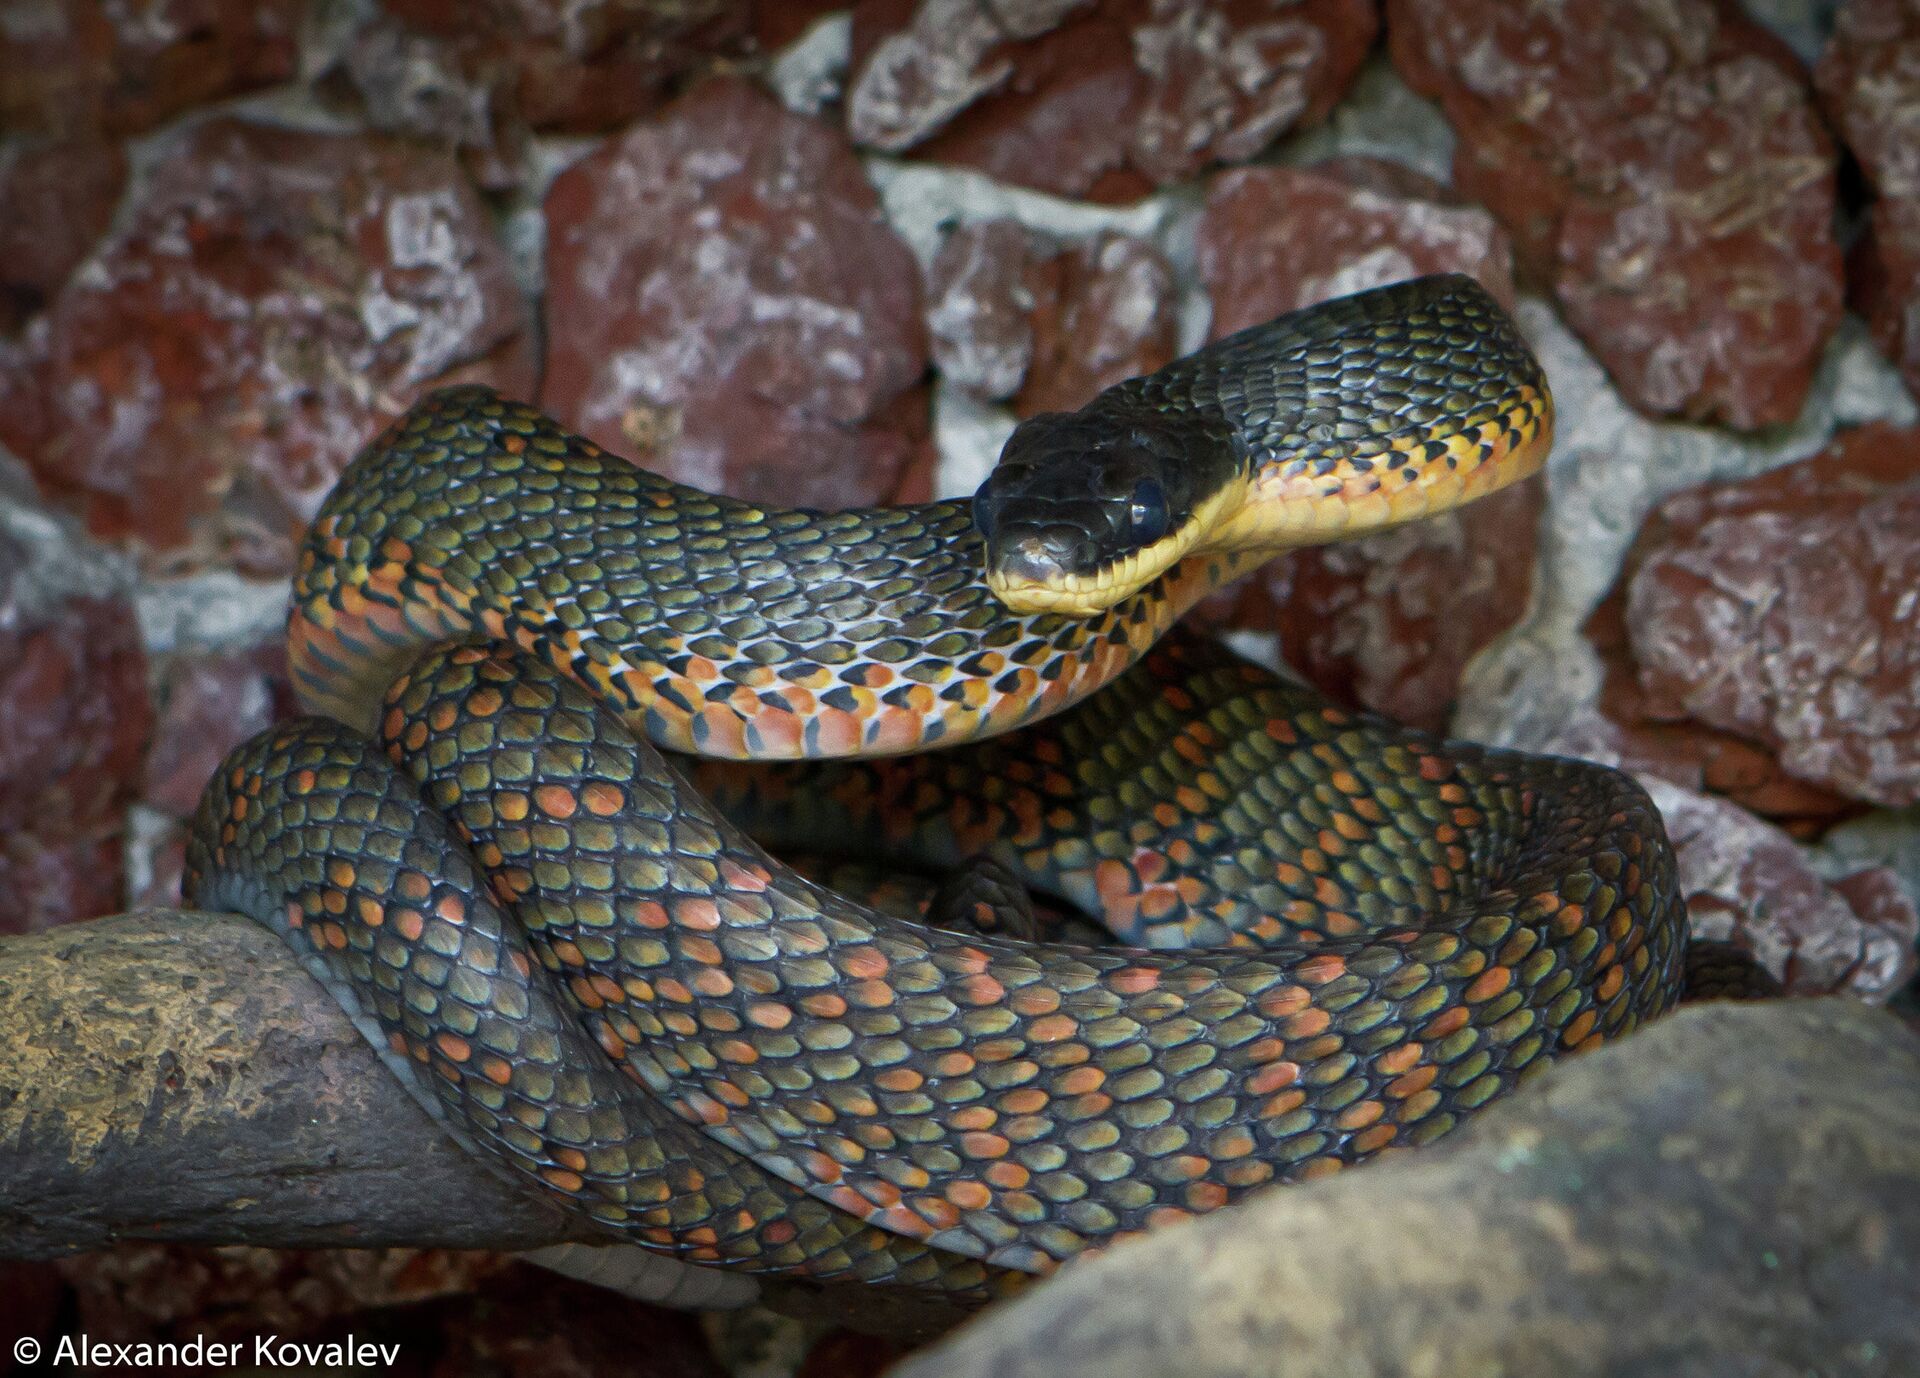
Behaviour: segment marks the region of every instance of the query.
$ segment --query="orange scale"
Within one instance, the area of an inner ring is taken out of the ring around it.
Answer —
[[[748,1021],[760,1028],[771,1030],[784,1029],[790,1025],[793,1017],[792,1011],[786,1006],[770,1001],[758,1001],[748,1006],[746,1013]]]
[[[584,1186],[584,1180],[579,1173],[555,1167],[546,1167],[539,1170],[539,1176],[550,1185],[561,1191],[572,1193],[581,1191]]]
[[[802,998],[799,1003],[803,1011],[818,1018],[827,1019],[836,1019],[844,1016],[848,1008],[846,999],[836,992],[827,991],[813,993]]]
[[[916,1070],[906,1067],[897,1067],[884,1070],[875,1075],[874,1084],[881,1090],[894,1093],[905,1093],[918,1090],[925,1082],[925,1078]]]
[[[675,899],[671,910],[673,922],[681,927],[703,932],[713,931],[721,927],[721,918],[717,904],[710,898],[703,896],[683,896]]]
[[[950,1202],[939,1197],[917,1196],[909,1202],[911,1209],[937,1231],[949,1229],[959,1224],[961,1218],[960,1211]]]
[[[959,1148],[966,1156],[976,1159],[996,1159],[1004,1157],[1010,1150],[1011,1144],[1006,1138],[998,1134],[987,1132],[969,1132],[961,1135]]]
[[[1598,1013],[1594,1008],[1589,1008],[1576,1017],[1561,1033],[1562,1044],[1571,1047],[1579,1046],[1593,1030],[1598,1018]]]
[[[904,1205],[894,1205],[865,1213],[866,1217],[874,1224],[894,1234],[923,1240],[930,1232],[924,1219]]]
[[[1624,968],[1617,964],[1610,967],[1595,990],[1596,997],[1603,1001],[1611,1001],[1622,989],[1625,979]]]
[[[1439,1069],[1436,1065],[1427,1065],[1415,1069],[1395,1078],[1385,1089],[1385,1093],[1390,1099],[1407,1100],[1427,1090],[1437,1077]]]
[[[847,998],[855,1005],[870,1009],[887,1008],[896,999],[894,990],[884,980],[869,980],[855,983],[847,988]]]
[[[1305,1103],[1306,1095],[1304,1088],[1295,1087],[1271,1098],[1258,1107],[1254,1114],[1256,1118],[1262,1120],[1274,1119],[1291,1113]]]
[[[595,989],[589,977],[582,975],[571,979],[569,985],[577,1001],[587,1009],[596,1010],[602,1008],[605,1002]]]
[[[959,1108],[946,1116],[946,1125],[956,1131],[973,1131],[990,1129],[997,1123],[998,1115],[993,1109],[982,1105],[972,1105]]]
[[[1310,1007],[1311,995],[1303,986],[1281,986],[1262,995],[1258,1002],[1259,1011],[1269,1018],[1277,1020],[1286,1018]]]
[[[1192,1218],[1192,1213],[1179,1207],[1170,1205],[1161,1205],[1150,1211],[1146,1218],[1149,1229],[1160,1229]]]
[[[1006,993],[1003,985],[990,975],[980,974],[964,978],[957,986],[956,991],[966,1002],[978,1006],[988,1006],[1003,1000]]]
[[[985,1210],[992,1202],[992,1191],[985,1183],[968,1179],[958,1179],[948,1184],[945,1189],[945,1196],[953,1205],[964,1211]]]
[[[1333,981],[1345,974],[1347,967],[1345,959],[1337,954],[1328,953],[1314,956],[1300,963],[1295,969],[1296,978],[1314,985],[1323,985]]]
[[[1250,1095],[1264,1096],[1292,1085],[1297,1081],[1300,1070],[1298,1064],[1291,1062],[1274,1062],[1261,1067],[1247,1079],[1246,1088]]]
[[[1380,1121],[1386,1112],[1382,1102],[1364,1099],[1349,1106],[1336,1117],[1335,1124],[1342,1130],[1364,1130]]]

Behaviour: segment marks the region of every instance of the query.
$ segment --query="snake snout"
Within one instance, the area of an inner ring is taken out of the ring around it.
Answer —
[[[990,565],[1002,578],[1036,584],[1053,584],[1063,579],[1091,574],[1099,564],[1099,552],[1082,527],[1062,524],[1032,525],[1020,524],[1004,526],[990,543]]]

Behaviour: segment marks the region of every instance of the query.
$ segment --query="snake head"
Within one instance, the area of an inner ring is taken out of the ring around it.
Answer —
[[[1111,392],[1078,413],[1042,413],[1023,422],[1010,437],[996,467],[974,497],[974,519],[987,547],[987,581],[996,598],[1016,613],[1058,612],[1089,617],[1135,593],[1200,545],[1222,511],[1237,504],[1247,473],[1245,450],[1225,423],[1194,412],[1174,416]]]

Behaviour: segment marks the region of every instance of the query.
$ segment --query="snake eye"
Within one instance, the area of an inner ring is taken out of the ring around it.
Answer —
[[[972,502],[972,515],[974,524],[982,538],[991,539],[1001,504],[990,480],[975,492]]]
[[[1136,482],[1129,500],[1129,531],[1131,536],[1144,546],[1152,544],[1166,535],[1169,525],[1169,517],[1164,490],[1158,480],[1144,478]]]

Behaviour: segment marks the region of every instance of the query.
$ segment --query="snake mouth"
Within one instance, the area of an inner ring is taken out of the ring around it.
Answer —
[[[1200,502],[1189,519],[1161,539],[1079,570],[1064,569],[1035,542],[1026,546],[1017,532],[993,545],[986,577],[989,590],[1008,610],[1020,615],[1051,613],[1077,617],[1097,616],[1147,587],[1189,555],[1206,548],[1208,538],[1229,524],[1245,496],[1245,483],[1223,488]]]

